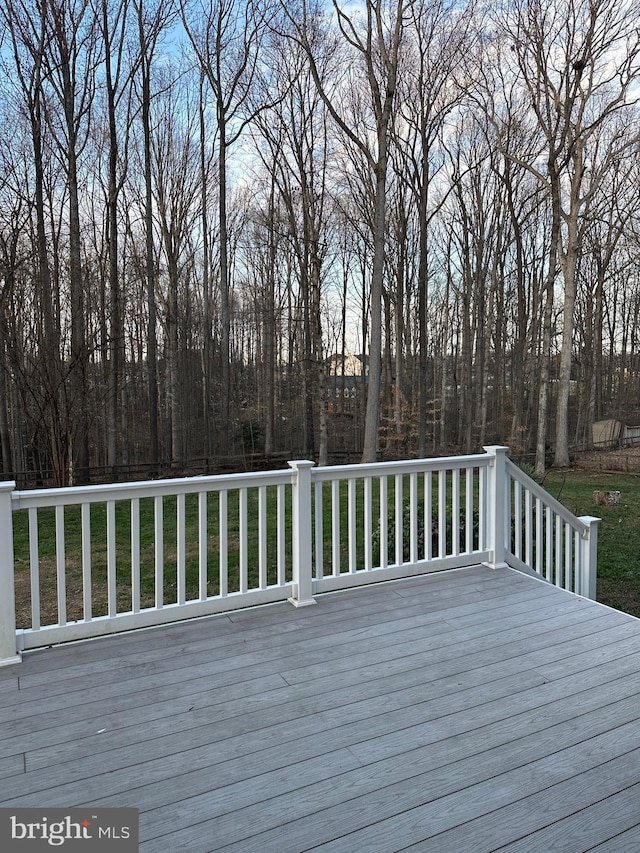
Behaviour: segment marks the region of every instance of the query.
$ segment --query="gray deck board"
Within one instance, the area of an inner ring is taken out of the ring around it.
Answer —
[[[589,853],[636,853],[640,847],[640,825],[637,824],[628,830],[620,832],[601,844],[589,848]]]
[[[412,604],[408,605],[405,599],[390,592],[388,597],[395,598],[394,606],[368,608],[366,604],[351,607],[346,631],[343,607],[336,614],[335,596],[326,596],[320,617],[313,619],[310,615],[306,622],[291,616],[291,611],[298,615],[289,604],[281,604],[267,608],[271,624],[268,635],[269,649],[255,650],[266,635],[264,626],[254,629],[244,621],[241,628],[225,619],[222,632],[216,618],[207,621],[213,626],[211,638],[197,631],[188,646],[190,666],[196,666],[201,661],[209,663],[213,653],[217,651],[217,671],[230,666],[230,659],[248,648],[260,663],[281,655],[281,646],[299,642],[298,638],[319,650],[335,643],[337,653],[342,651],[339,635],[368,627],[376,634],[391,633],[399,629],[408,630],[412,624],[427,625],[440,619],[439,611],[449,611],[453,601],[461,608],[467,600],[472,611],[476,607],[477,591],[473,587],[466,595],[464,586],[458,595],[451,590],[435,599],[427,596],[428,609],[425,614],[425,598],[414,594]],[[182,632],[172,632],[170,625],[163,643],[154,640],[155,631],[133,632],[123,637],[104,639],[113,654],[106,655],[91,648],[83,657],[83,662],[62,666],[57,659],[48,670],[43,663],[43,651],[36,652],[36,670],[20,676],[20,689],[34,688],[34,697],[59,693],[64,694],[75,685],[77,689],[135,678],[138,670],[144,667],[145,673],[163,674],[173,670],[180,676],[184,663],[180,655],[183,648]],[[550,590],[521,589],[517,583],[512,585],[513,591],[498,587],[493,581],[494,599],[487,594],[488,605],[498,609],[514,601],[525,604],[542,595],[550,595]],[[63,660],[74,661],[72,651],[59,648]],[[149,647],[141,644],[140,635],[149,637]],[[170,642],[175,633],[176,641]]]
[[[257,853],[440,851],[632,851],[640,842],[640,620],[564,592],[515,571],[474,567],[320,596],[318,606],[301,609],[281,604],[27,653],[21,664],[0,670],[0,806],[132,806],[141,812],[141,851]]]

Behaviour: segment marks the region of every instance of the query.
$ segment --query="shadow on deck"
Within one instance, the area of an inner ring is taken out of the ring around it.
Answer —
[[[284,603],[28,653],[19,666],[0,669],[0,805],[18,807],[126,806],[139,808],[142,853],[229,851],[248,853],[442,851],[448,853],[503,851],[637,851],[640,839],[640,621],[510,569],[493,570],[478,566],[320,596],[316,607],[296,609]]]

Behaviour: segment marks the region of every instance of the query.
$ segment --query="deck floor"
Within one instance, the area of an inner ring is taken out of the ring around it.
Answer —
[[[572,595],[514,571],[476,567],[320,596],[317,606],[297,609],[281,604],[25,654],[23,662],[0,670],[0,806],[32,807],[126,806],[139,808],[142,853],[232,853],[441,851],[445,853],[496,851],[635,853],[640,849],[640,620]]]

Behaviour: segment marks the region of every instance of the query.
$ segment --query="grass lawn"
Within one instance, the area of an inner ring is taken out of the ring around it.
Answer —
[[[42,624],[55,624],[58,619],[55,518],[53,509],[39,509],[38,515],[39,592]],[[83,587],[80,507],[73,505],[65,509],[65,576],[67,615],[69,621],[83,619]],[[107,517],[105,504],[97,503],[90,508],[91,540],[92,617],[107,614]],[[115,503],[115,530],[116,594],[119,613],[132,608],[131,565],[131,503],[127,500]],[[14,514],[14,543],[17,622],[19,627],[30,626],[31,610],[28,515],[25,510]],[[153,607],[155,594],[155,519],[153,498],[142,498],[139,509],[140,572],[140,606]],[[177,502],[175,496],[166,496],[162,501],[162,565],[164,604],[177,601]],[[199,591],[198,495],[188,494],[185,501],[185,588],[187,600],[197,599]],[[240,512],[238,491],[230,492],[227,507],[226,561],[230,592],[237,591],[239,582],[239,566]],[[218,548],[220,539],[219,495],[212,493],[207,499],[208,535],[206,546],[210,562],[207,577],[207,596],[220,593],[220,581]],[[257,491],[251,488],[247,497],[249,524],[248,562],[250,567],[248,577],[250,586],[257,585],[258,528]],[[276,583],[275,537],[276,497],[274,488],[269,488],[266,504],[269,554],[268,583]]]
[[[616,473],[608,474],[578,470],[561,471],[551,470],[544,479],[543,487],[564,504],[570,511],[579,516],[589,515],[601,518],[598,534],[598,570],[597,597],[600,602],[640,617],[640,477],[632,474]],[[621,494],[619,506],[594,506],[592,493],[596,490],[619,490]]]
[[[222,525],[220,497],[214,492],[207,497],[206,595],[218,595],[223,587],[220,565],[227,567],[224,585],[229,592],[239,591],[243,547],[246,588],[259,587],[259,561],[258,490],[254,487],[246,489],[244,514],[241,510],[238,489],[229,490],[224,512],[226,523]],[[353,491],[344,479],[335,493],[330,482],[323,485],[323,574],[365,565],[364,480],[355,479]],[[371,484],[370,555],[372,565],[381,565],[381,551],[386,541],[386,565],[397,561],[395,535],[401,526],[402,559],[409,561],[412,529],[409,476],[400,479],[389,475],[387,482],[387,535],[384,539],[380,521],[380,483],[374,478]],[[455,528],[451,475],[444,493],[446,512],[443,519],[439,515],[439,479],[433,478],[432,513],[427,524],[424,497],[424,477],[417,477],[415,493],[416,507],[415,524],[417,559],[423,559],[429,542],[434,555],[453,546],[454,529],[459,537],[459,549],[463,551],[468,533],[473,548],[478,546],[478,513],[475,508],[468,531],[463,520]],[[44,508],[37,511],[38,585],[41,625],[58,622],[58,596],[56,522],[53,508]],[[65,618],[70,621],[83,619],[83,556],[80,506],[74,505],[64,508],[64,560]],[[285,510],[284,563],[278,562],[277,505],[276,486],[268,486],[264,495],[265,584],[277,584],[279,566],[286,580],[291,580],[291,486],[286,486],[282,493],[282,506]],[[91,617],[107,614],[110,588],[107,579],[107,516],[105,504],[97,503],[90,506],[90,535]],[[114,502],[115,533],[114,537],[115,591],[118,613],[132,609],[131,508],[128,499]],[[156,587],[156,540],[154,499],[142,498],[138,511],[140,607],[153,607]],[[14,513],[14,541],[17,614],[18,628],[31,625],[30,526],[26,510]],[[161,552],[163,604],[176,603],[178,594],[176,496],[163,497]],[[199,598],[199,511],[197,495],[188,494],[184,506],[184,589],[187,601]],[[460,507],[464,512],[466,485],[462,476],[458,486]],[[334,522],[340,529],[335,541],[332,534]],[[221,552],[222,527],[228,532]]]
[[[640,476],[571,470],[549,472],[542,485],[576,515],[592,515],[602,518],[598,533],[598,601],[640,617]],[[57,593],[55,523],[52,509],[39,511],[40,596],[43,625],[57,622]],[[82,618],[82,584],[80,508],[72,506],[65,511],[65,566],[68,620]],[[92,615],[107,613],[106,552],[106,513],[104,504],[91,507]],[[155,583],[155,545],[153,501],[147,498],[140,503],[140,595],[142,607],[153,606]],[[118,608],[121,612],[131,608],[130,508],[128,502],[116,503],[116,572]],[[30,625],[29,540],[26,511],[14,515],[17,614],[19,628]],[[166,497],[163,502],[163,581],[165,604],[177,599],[176,497]],[[185,559],[187,600],[198,597],[198,508],[196,496],[189,495],[185,507]],[[208,560],[207,595],[215,595],[220,591],[219,558],[219,500],[213,493],[207,502],[208,528]],[[238,495],[230,492],[227,510],[228,525],[227,558],[229,592],[238,588],[240,529]],[[247,501],[248,540],[246,557],[249,587],[257,585],[258,544],[256,490],[250,488]],[[277,510],[274,487],[269,487],[266,503],[267,547],[267,583],[276,583],[276,557],[275,522]],[[340,565],[346,567],[349,502],[345,482],[340,487]],[[331,505],[328,483],[323,504],[325,509],[324,544],[325,571],[331,571],[332,551],[330,518]],[[394,563],[395,494],[394,482],[390,477],[388,497],[389,514],[388,561]],[[594,506],[594,490],[621,490],[621,500],[618,506]],[[355,546],[357,564],[364,564],[364,525],[359,509]],[[409,546],[408,482],[403,486],[404,552]],[[421,487],[418,508],[419,558],[424,548],[424,523]],[[372,536],[373,561],[379,559],[380,533],[374,509]],[[451,502],[447,506],[446,541],[451,541]],[[376,484],[372,493],[374,508],[379,504]],[[433,495],[435,519],[437,515],[437,483]],[[289,513],[287,513],[287,541],[291,534]],[[285,503],[289,505],[291,492],[287,486]],[[358,480],[357,493],[360,498],[363,484]],[[464,508],[464,479],[461,502]],[[438,546],[434,538],[434,554]]]

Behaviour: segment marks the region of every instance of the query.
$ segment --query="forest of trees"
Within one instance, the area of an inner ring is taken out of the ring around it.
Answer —
[[[572,447],[590,442],[592,422],[608,417],[640,424],[640,0],[349,0],[4,0],[0,7],[0,442],[3,477],[31,471],[33,480],[63,485],[152,466],[180,472],[194,459],[215,470],[215,461],[258,453],[328,461],[345,451],[364,460],[479,450],[484,443],[504,443],[536,464],[568,464]],[[360,364],[356,377],[340,366]]]

